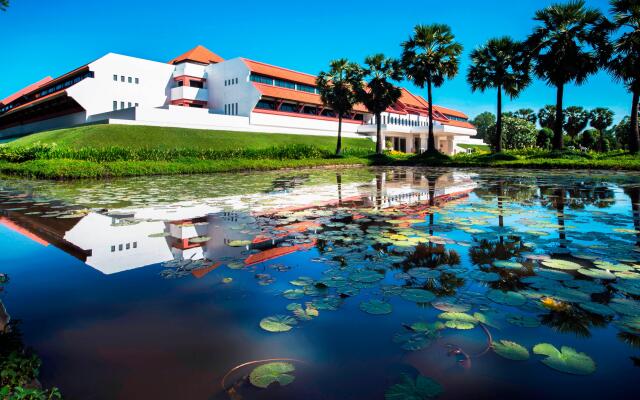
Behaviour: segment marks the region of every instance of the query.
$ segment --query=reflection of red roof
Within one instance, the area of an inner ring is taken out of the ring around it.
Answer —
[[[247,266],[267,261],[281,257],[285,255],[293,253],[300,250],[307,250],[315,246],[316,241],[315,239],[310,243],[306,244],[283,247],[277,247],[262,251],[262,252],[251,255],[244,260],[244,262]]]
[[[305,221],[278,227],[275,229],[278,231],[285,231],[291,233],[305,232],[310,229],[319,228],[322,226],[318,223],[313,221]]]
[[[253,82],[254,86],[258,89],[263,96],[271,97],[279,99],[294,101],[300,103],[315,105],[319,106],[323,105],[320,95],[313,93],[311,93],[285,88],[259,83]],[[354,111],[367,112],[366,108],[363,105],[359,104],[354,107]]]
[[[169,64],[177,64],[181,62],[192,61],[203,64],[218,63],[224,61],[224,59],[209,50],[203,46],[199,45],[194,48],[179,56],[169,61]]]
[[[49,244],[48,242],[35,234],[23,228],[16,224],[12,221],[5,217],[0,217],[0,224],[34,241],[35,242],[40,244],[44,246],[48,246]]]
[[[53,80],[50,76],[48,76],[36,82],[31,84],[0,101],[0,105],[6,105],[17,99],[22,96],[31,92],[43,85]]]
[[[221,265],[223,265],[219,262],[217,262],[211,265],[212,266],[191,270],[191,274],[198,279],[202,278],[210,272],[216,269]]]
[[[283,68],[243,58],[241,59],[247,66],[251,72],[262,75],[280,79],[287,80],[312,86],[316,86],[316,76]]]

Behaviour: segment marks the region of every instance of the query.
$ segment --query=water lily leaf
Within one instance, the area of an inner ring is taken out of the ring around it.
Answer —
[[[546,343],[542,343],[534,346],[533,351],[536,354],[548,356],[541,361],[549,367],[565,373],[580,375],[587,375],[596,371],[596,364],[587,354],[578,352],[574,349],[570,347],[564,346],[559,350],[553,345]]]
[[[305,294],[304,290],[300,289],[288,289],[283,292],[283,297],[290,300],[294,300],[302,298]]]
[[[377,315],[381,315],[388,314],[392,312],[392,304],[376,299],[372,299],[368,301],[361,302],[359,308],[363,311],[370,314]]]
[[[468,275],[473,279],[474,279],[485,282],[495,282],[499,280],[500,280],[500,275],[494,272],[486,272],[477,270],[472,272]]]
[[[467,304],[452,303],[450,302],[436,301],[438,302],[432,302],[432,306],[437,309],[441,311],[452,312],[465,312],[471,310],[471,305]]]
[[[349,279],[355,282],[366,283],[371,283],[376,282],[384,278],[384,275],[372,270],[360,270],[355,272],[354,272],[349,275]]]
[[[518,361],[523,361],[529,359],[529,351],[524,347],[517,343],[511,341],[505,340],[502,340],[493,342],[493,350],[500,356],[507,359]]]
[[[502,329],[502,323],[498,322],[498,318],[495,312],[490,311],[485,313],[476,312],[472,315],[478,322],[496,329]]]
[[[493,266],[497,268],[510,269],[519,269],[523,267],[522,263],[516,262],[500,260],[493,262]]]
[[[443,319],[449,321],[461,321],[470,323],[474,324],[479,323],[477,319],[471,315],[465,313],[459,312],[445,312],[438,315],[438,318]]]
[[[390,387],[385,393],[385,400],[424,400],[438,397],[439,395],[443,393],[443,388],[439,383],[430,378],[420,375],[417,376],[415,380],[403,373],[401,382]]]
[[[507,321],[513,325],[521,327],[530,328],[540,327],[540,321],[535,317],[517,314],[507,314]]]
[[[319,311],[314,307],[312,303],[306,303],[306,307],[304,308],[301,306],[293,310],[294,315],[299,319],[305,321],[311,320],[319,315]]]
[[[558,269],[563,270],[577,270],[583,268],[580,264],[573,262],[565,260],[557,259],[548,259],[546,260],[542,260],[541,263],[546,266],[550,268]]]
[[[448,328],[462,330],[469,330],[475,328],[476,325],[473,323],[465,321],[453,320],[450,320],[446,321],[445,326]]]
[[[596,261],[595,260],[594,265],[598,268],[610,271],[619,272],[625,272],[630,271],[633,269],[631,266],[624,264],[614,264],[609,262],[603,261]]]
[[[615,311],[609,307],[603,304],[592,302],[584,302],[579,304],[581,308],[592,313],[600,315],[606,317],[610,317],[615,315]]]
[[[611,280],[615,280],[616,276],[612,273],[605,270],[599,269],[586,268],[582,268],[576,271],[583,275],[596,279]]]
[[[416,267],[418,268],[413,268],[408,271],[408,274],[412,277],[418,279],[435,279],[441,276],[441,271],[423,267]]]
[[[228,242],[227,245],[233,247],[243,247],[251,244],[251,241],[249,240],[232,240]]]
[[[445,326],[442,322],[438,321],[431,323],[421,321],[411,324],[410,327],[411,329],[416,332],[424,332],[441,330],[445,328]]]
[[[234,279],[230,277],[226,277],[222,279],[222,283],[227,284],[231,283],[233,280]]]
[[[404,289],[400,295],[403,299],[417,303],[428,303],[432,301],[436,298],[435,294],[427,290],[421,289],[417,289]]]
[[[292,326],[297,324],[297,321],[293,318],[289,316],[281,315],[277,315],[264,318],[260,321],[260,327],[265,330],[271,332],[286,332],[292,329]]]
[[[261,365],[253,369],[249,376],[249,380],[251,384],[259,388],[267,388],[272,384],[277,382],[281,386],[285,386],[293,382],[295,377],[289,373],[296,371],[293,364],[284,362],[273,362],[271,363]]]
[[[557,270],[546,270],[542,269],[538,271],[537,270],[536,274],[541,277],[552,280],[561,281],[565,281],[572,280],[573,276],[568,273]]]
[[[510,291],[503,291],[493,289],[495,290],[491,290],[487,293],[487,297],[491,300],[497,303],[502,304],[513,306],[520,306],[526,303],[526,297],[516,292]]]
[[[192,243],[196,244],[208,242],[208,241],[212,239],[208,236],[201,236],[197,237],[194,237],[189,239],[189,242]]]

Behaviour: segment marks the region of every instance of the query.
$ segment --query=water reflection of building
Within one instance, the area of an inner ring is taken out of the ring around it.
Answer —
[[[105,274],[112,274],[159,263],[189,260],[219,260],[232,257],[243,257],[246,265],[250,265],[314,247],[315,241],[283,247],[279,244],[291,236],[321,227],[315,222],[293,222],[275,227],[268,225],[269,215],[296,210],[337,207],[380,208],[427,204],[432,192],[436,198],[444,199],[453,194],[467,194],[476,186],[467,174],[453,173],[431,177],[409,170],[383,172],[370,182],[341,184],[338,174],[337,185],[301,186],[282,191],[225,197],[153,207],[131,208],[106,211],[94,211],[74,217],[57,218],[28,215],[22,211],[12,211],[0,204],[7,216],[2,219],[4,225],[43,244],[51,243],[80,259],[88,265]],[[252,254],[241,255],[247,246],[229,246],[230,241],[249,240]],[[203,269],[220,265],[213,261]],[[26,206],[29,210],[38,208]]]

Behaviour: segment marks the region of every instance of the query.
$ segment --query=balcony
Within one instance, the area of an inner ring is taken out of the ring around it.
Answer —
[[[208,90],[203,88],[190,87],[186,86],[179,86],[171,89],[171,100],[178,100],[183,99],[190,100],[194,100],[206,102],[208,101]]]

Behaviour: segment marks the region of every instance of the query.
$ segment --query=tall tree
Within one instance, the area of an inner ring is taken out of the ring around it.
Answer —
[[[541,127],[546,128],[553,129],[555,125],[556,111],[556,107],[553,105],[547,105],[538,111],[537,117]]]
[[[527,39],[528,48],[534,64],[533,70],[538,77],[544,80],[547,84],[556,88],[556,114],[554,126],[554,150],[561,150],[563,146],[563,101],[565,84],[573,83],[580,85],[585,83],[589,76],[595,73],[605,62],[602,49],[606,47],[608,40],[609,24],[600,11],[586,7],[584,0],[577,0],[562,4],[555,4],[536,12],[534,19],[541,23]]]
[[[318,88],[323,104],[331,108],[338,116],[338,135],[336,149],[336,155],[342,154],[342,121],[345,115],[352,111],[353,107],[357,102],[357,97],[354,88],[360,84],[361,74],[361,69],[357,64],[351,63],[345,58],[330,61],[330,68],[328,72],[321,71],[316,80],[316,84]]]
[[[472,63],[468,71],[467,80],[473,91],[477,90],[483,92],[489,89],[496,89],[497,95],[497,114],[495,146],[497,152],[502,152],[502,95],[503,91],[512,99],[518,96],[523,89],[530,83],[529,66],[523,53],[521,44],[508,37],[491,39],[484,45],[474,50],[471,54]]]
[[[614,54],[608,66],[609,70],[616,79],[623,82],[632,95],[632,101],[630,123],[630,130],[628,134],[628,142],[629,150],[633,153],[640,151],[640,135],[638,123],[638,113],[640,98],[640,3],[636,0],[611,0],[611,6],[615,27],[619,29],[620,36],[613,42]]]
[[[600,152],[605,152],[605,142],[604,142],[606,130],[612,125],[614,116],[614,112],[607,108],[599,107],[591,110],[589,116],[590,122],[590,126],[594,128],[598,131],[599,141],[599,145],[598,147]]]
[[[402,44],[403,49],[402,56],[402,65],[408,79],[421,88],[427,87],[427,98],[429,106],[429,118],[427,152],[436,152],[433,124],[433,103],[432,88],[442,86],[446,79],[451,79],[457,75],[459,67],[459,57],[462,52],[462,45],[456,42],[449,26],[441,24],[433,24],[431,25],[417,25],[412,36]]]
[[[482,112],[475,117],[471,122],[476,128],[477,133],[477,137],[484,140],[489,140],[488,131],[489,127],[495,124],[496,118],[494,114],[490,112]]]
[[[589,112],[582,107],[578,106],[571,106],[565,109],[566,119],[564,124],[564,128],[569,136],[570,136],[575,143],[576,136],[586,128],[589,122]]]
[[[381,113],[398,101],[401,95],[401,90],[391,81],[399,81],[402,77],[402,73],[400,63],[396,60],[386,57],[382,54],[376,54],[365,59],[366,68],[362,72],[362,78],[366,81],[355,86],[357,99],[364,104],[367,109],[376,116],[377,136],[376,150],[377,154],[382,154],[383,150],[383,142],[381,132]]]
[[[537,118],[536,114],[534,110],[529,108],[522,108],[524,109],[519,109],[512,113],[517,118],[523,119],[534,124],[536,124],[537,120]]]

